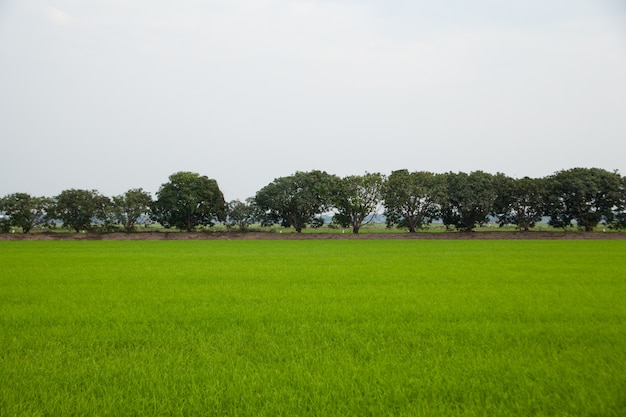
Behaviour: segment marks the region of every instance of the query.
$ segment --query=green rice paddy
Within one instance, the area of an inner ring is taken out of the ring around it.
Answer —
[[[322,241],[148,241],[0,242],[0,416],[120,415],[171,416],[617,416],[626,415],[626,241]]]

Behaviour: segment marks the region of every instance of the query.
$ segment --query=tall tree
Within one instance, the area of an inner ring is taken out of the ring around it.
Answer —
[[[153,202],[151,209],[151,218],[167,228],[174,227],[191,233],[197,226],[204,225],[213,226],[215,221],[224,221],[226,217],[226,204],[222,193],[216,181],[192,172],[178,172],[169,176],[169,182],[162,184],[156,196],[157,200]]]
[[[541,220],[545,209],[545,181],[541,178],[532,178],[526,177],[519,179],[514,179],[499,173],[494,178],[497,194],[493,209],[493,215],[497,217],[500,225],[510,224],[514,224],[521,230],[527,231],[534,227],[537,222]]]
[[[52,209],[48,214],[49,218],[61,220],[64,226],[72,229],[78,233],[82,230],[93,230],[95,223],[108,224],[110,220],[110,200],[108,197],[101,195],[98,191],[94,190],[68,189],[63,191],[53,199]]]
[[[384,177],[379,173],[367,173],[362,176],[347,176],[337,181],[333,193],[333,205],[338,211],[333,217],[333,222],[337,223],[343,227],[352,227],[353,234],[358,234],[361,227],[371,221],[380,205],[382,200],[382,192],[384,184]]]
[[[617,172],[611,172],[597,168],[573,168],[561,171],[547,178],[547,209],[546,214],[550,216],[549,224],[555,227],[570,227],[575,220],[579,229],[587,231],[592,231],[602,219],[611,219],[614,207],[619,207],[622,201],[622,178]]]
[[[149,214],[152,199],[149,193],[145,192],[142,188],[128,190],[124,194],[112,197],[112,211],[117,223],[121,224],[127,232],[133,232],[137,221],[141,216],[145,216]]]
[[[409,232],[413,233],[420,229],[437,217],[439,208],[437,202],[438,188],[435,174],[423,171],[413,172],[404,169],[392,172],[386,181],[383,193],[386,220],[388,228],[394,225],[408,228]]]
[[[7,219],[7,225],[21,228],[23,233],[29,233],[35,227],[46,223],[46,215],[49,209],[51,202],[50,198],[40,197],[33,197],[26,193],[16,193],[5,196],[0,202],[0,212],[4,212]]]
[[[626,229],[626,176],[622,176],[621,180],[620,189],[620,199],[619,203],[614,206],[612,211],[605,221],[610,228],[618,230],[622,230]]]
[[[447,226],[453,226],[462,231],[471,231],[478,225],[488,222],[487,217],[492,210],[497,194],[494,184],[493,175],[480,171],[475,171],[468,174],[463,172],[442,174],[442,178],[446,186],[446,192],[440,194],[441,216],[443,223]]]
[[[265,224],[281,223],[283,227],[293,227],[300,234],[307,224],[319,225],[324,222],[320,218],[316,218],[331,207],[331,194],[338,178],[323,171],[314,170],[309,172],[297,172],[292,176],[278,178],[257,192],[255,198],[256,204],[263,214]]]
[[[244,231],[257,220],[258,215],[258,211],[253,198],[248,198],[244,203],[239,200],[234,200],[228,203],[227,227],[231,228],[232,227],[237,226],[240,231]]]
[[[11,221],[9,216],[3,211],[2,207],[0,207],[0,232],[7,233],[11,231]],[[0,204],[1,206],[1,202],[0,200]]]

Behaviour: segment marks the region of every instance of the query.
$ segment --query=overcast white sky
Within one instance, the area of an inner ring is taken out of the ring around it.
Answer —
[[[154,194],[171,173],[184,170],[216,178],[227,200],[248,198],[275,178],[317,168],[341,176],[403,169],[439,172],[481,170],[515,176],[544,176],[565,168],[598,167],[626,174],[626,3],[622,0],[211,0],[0,0],[0,196],[15,192],[52,196],[68,188],[96,189],[109,197],[140,186]]]

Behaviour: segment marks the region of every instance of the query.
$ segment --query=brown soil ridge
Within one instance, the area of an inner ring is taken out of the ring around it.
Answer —
[[[344,233],[300,233],[288,232],[284,233],[270,232],[170,232],[104,233],[47,233],[25,234],[0,234],[0,240],[9,241],[66,241],[89,240],[229,240],[626,240],[626,232],[546,232],[540,231],[520,232],[482,231],[480,232],[428,232],[406,233],[364,233],[360,234]]]

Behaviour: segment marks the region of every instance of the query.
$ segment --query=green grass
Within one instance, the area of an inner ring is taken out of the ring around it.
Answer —
[[[0,242],[0,416],[101,415],[380,416],[626,416],[626,241],[86,241],[73,242]]]

